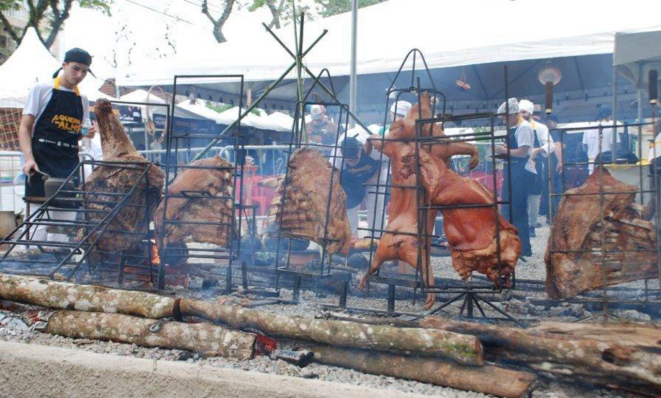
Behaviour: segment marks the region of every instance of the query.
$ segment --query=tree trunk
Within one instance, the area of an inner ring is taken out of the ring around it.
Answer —
[[[471,335],[478,337],[484,346],[486,358],[490,360],[505,360],[529,366],[537,370],[568,375],[579,375],[603,382],[619,382],[651,385],[661,388],[661,357],[658,353],[658,347],[661,340],[661,332],[658,328],[636,325],[611,327],[600,324],[576,324],[554,323],[527,330],[444,320],[440,318],[429,317],[421,321],[421,326]]]
[[[206,356],[218,356],[246,360],[250,359],[254,356],[255,335],[226,329],[209,323],[188,324],[179,322],[168,322],[150,319],[144,319],[127,315],[72,311],[56,311],[49,319],[45,332],[69,337],[111,341],[134,344],[145,347],[158,347],[174,349],[180,349],[200,353]]]
[[[396,328],[388,326],[362,324],[354,322],[312,319],[273,314],[261,311],[194,300],[182,300],[180,306],[181,314],[185,316],[195,316],[227,324],[237,329],[255,331],[271,336],[276,336],[294,340],[303,340],[337,346],[392,351],[421,354],[429,356],[439,356],[451,359],[461,364],[482,365],[482,348],[477,338],[439,330],[416,328]]]
[[[175,299],[142,292],[120,290],[102,287],[50,281],[34,278],[0,274],[0,297],[6,300],[18,301],[55,309],[71,309],[94,312],[119,313],[157,319],[174,316]]]
[[[412,380],[465,390],[506,397],[520,397],[531,389],[536,379],[534,375],[526,372],[516,371],[488,365],[480,367],[473,367],[463,366],[433,358],[415,357],[324,346],[304,347],[314,353],[314,360],[322,364],[350,368],[361,372]]]

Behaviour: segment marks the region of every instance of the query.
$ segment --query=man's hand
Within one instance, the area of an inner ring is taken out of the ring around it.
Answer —
[[[563,163],[558,163],[556,167],[556,170],[558,173],[562,173],[563,171]]]
[[[23,166],[23,173],[28,177],[32,174],[32,170],[39,171],[39,169],[34,159],[28,159],[30,160],[26,160],[25,164]]]
[[[90,127],[88,129],[87,137],[85,138],[89,138],[91,139],[95,137],[97,130],[97,125],[95,120]]]
[[[507,152],[507,147],[500,145],[496,145],[498,146],[495,146],[494,150],[496,154],[506,154]]]

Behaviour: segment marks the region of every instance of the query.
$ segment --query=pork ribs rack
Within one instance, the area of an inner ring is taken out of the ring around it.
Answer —
[[[311,240],[323,247],[325,243],[326,252],[330,254],[340,253],[347,254],[351,239],[351,230],[346,211],[346,196],[339,183],[339,172],[334,173],[332,165],[328,161],[319,151],[309,148],[300,148],[293,153],[288,163],[288,169],[287,176],[279,181],[276,196],[271,204],[270,215],[273,219],[273,223],[268,229],[272,238],[282,237],[286,238]]]
[[[207,243],[226,248],[237,238],[236,228],[233,222],[233,181],[232,174],[233,166],[219,156],[194,161],[181,172],[177,176],[168,186],[168,195],[161,203],[156,211],[154,221],[160,247],[165,248],[174,245],[180,247],[190,242]]]
[[[547,273],[546,278],[546,291],[549,297],[556,299],[571,298],[582,293],[621,283],[658,277],[657,235],[655,226],[640,215],[644,207],[635,203],[637,188],[623,183],[615,178],[604,168],[598,167],[582,186],[567,191],[559,206],[558,211],[554,219],[545,257]]]

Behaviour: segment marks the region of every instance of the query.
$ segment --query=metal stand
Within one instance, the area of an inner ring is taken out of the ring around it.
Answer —
[[[605,278],[608,271],[609,257],[615,256],[628,253],[647,252],[656,254],[657,259],[661,257],[661,248],[657,234],[656,246],[652,248],[643,248],[639,247],[634,250],[618,247],[607,244],[605,227],[598,233],[600,242],[599,247],[587,247],[576,250],[560,250],[554,245],[555,241],[551,239],[549,270],[554,267],[553,261],[554,255],[559,253],[573,255],[577,255],[593,252],[600,256],[597,260],[603,269],[603,288],[599,289],[600,297],[594,297],[593,292],[582,293],[576,300],[581,301],[599,302],[603,305],[601,313],[582,318],[578,322],[589,321],[601,317],[605,321],[619,319],[611,313],[612,304],[619,305],[623,304],[632,305],[636,303],[626,296],[626,288],[612,287],[608,286]],[[659,190],[655,188],[658,181],[657,170],[652,167],[652,176],[653,180],[652,189],[644,189],[644,178],[650,178],[643,170],[645,166],[640,163],[629,167],[638,167],[638,189],[634,191],[616,192],[611,189],[607,191],[601,173],[599,181],[599,190],[593,194],[582,194],[596,197],[599,201],[600,223],[604,226],[608,216],[605,207],[606,197],[618,194],[635,194],[641,208],[645,207],[645,196],[651,197],[651,205],[656,208],[656,226],[658,234],[659,222],[658,208],[659,200]],[[603,133],[604,128],[613,128],[613,134],[617,134],[617,129],[637,130],[638,154],[642,155],[643,127],[654,125],[656,120],[653,113],[651,122],[627,123],[614,127],[609,124],[596,126],[579,126],[563,129],[556,129],[560,136],[560,145],[563,145],[567,133],[573,131],[581,131],[598,130],[599,153],[602,153]],[[587,169],[588,165],[594,164],[595,171],[603,167],[605,163],[603,157],[599,156],[597,163],[589,162],[564,161],[560,193],[555,193],[552,176],[550,176],[551,185],[549,196],[549,203],[556,198],[564,198],[575,194],[566,191],[565,175],[568,170]],[[650,298],[652,291],[648,284],[648,280],[645,280],[642,299],[637,301],[641,307],[654,302]],[[549,218],[553,219],[553,206],[550,206]],[[661,290],[661,285],[656,291],[657,301]],[[551,235],[556,227],[554,222],[551,227]],[[661,276],[661,262],[657,261]]]
[[[0,259],[0,268],[4,272],[26,275],[47,276],[53,279],[63,279],[69,281],[80,270],[83,263],[88,262],[88,272],[92,274],[99,272],[112,272],[117,274],[117,283],[123,284],[125,276],[125,265],[129,264],[136,275],[143,274],[146,269],[150,282],[154,270],[150,261],[149,248],[144,252],[144,245],[149,245],[149,206],[155,199],[149,197],[148,193],[138,198],[140,185],[148,187],[147,173],[150,165],[146,162],[135,163],[100,161],[83,161],[71,174],[62,186],[9,235],[18,238],[2,240],[2,244],[8,244],[9,248]],[[138,174],[143,183],[137,183],[126,192],[116,192],[94,191],[86,189],[85,177],[81,170],[87,165],[110,169],[115,172],[130,171]],[[137,236],[138,245],[143,247],[138,253],[113,253],[100,250],[97,244],[102,237],[107,238],[116,234]],[[144,209],[144,218],[138,231],[122,230],[115,221],[118,215],[130,206]],[[30,239],[37,227],[55,229],[63,235],[67,235],[67,241],[54,241]],[[75,213],[75,219],[57,219],[52,216],[52,212],[66,212]],[[36,248],[38,252],[32,251],[18,251],[19,247]],[[87,260],[93,253],[97,261],[93,263]],[[113,260],[118,261],[118,265],[108,261]],[[80,177],[81,184],[76,184]]]
[[[159,246],[161,261],[159,267],[158,289],[164,289],[169,269],[174,273],[188,272],[194,273],[206,267],[205,275],[217,278],[229,277],[225,287],[226,292],[232,292],[232,272],[233,262],[238,259],[241,252],[241,231],[243,214],[248,207],[243,205],[244,162],[240,162],[238,155],[240,149],[241,115],[243,97],[244,79],[243,75],[179,75],[174,77],[172,101],[170,108],[167,137],[166,164],[166,178],[165,193],[162,204],[163,210]],[[240,82],[240,90],[237,119],[232,125],[234,129],[228,138],[234,141],[234,157],[230,166],[193,164],[179,165],[178,160],[180,153],[190,153],[192,142],[209,141],[217,142],[217,132],[174,131],[174,119],[175,99],[179,85],[186,85],[187,81],[205,81],[214,82],[228,80]],[[229,194],[222,193],[216,194],[206,189],[198,189],[174,192],[169,188],[180,171],[193,169],[231,173],[231,182],[232,188],[227,190]],[[231,201],[230,222],[199,220],[176,220],[168,217],[168,207],[183,200],[191,203],[202,202],[201,206],[213,206],[220,203]],[[190,247],[184,242],[167,243],[168,227],[193,229],[200,228],[211,228],[219,236],[225,236],[227,247],[215,245],[211,247]],[[228,269],[224,272],[218,270],[224,267]],[[237,203],[237,191],[241,195]],[[179,262],[174,264],[173,259]]]

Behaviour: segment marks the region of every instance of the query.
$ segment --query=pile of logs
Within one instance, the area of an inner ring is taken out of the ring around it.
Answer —
[[[53,311],[39,311],[38,319],[44,332],[76,338],[109,340],[146,346],[183,349],[209,356],[222,356],[245,360],[259,354],[269,354],[261,342],[265,337],[296,342],[297,346],[314,353],[314,361],[324,364],[349,368],[362,372],[408,379],[499,396],[518,397],[532,391],[538,374],[550,373],[646,390],[658,389],[661,384],[661,357],[656,352],[661,336],[656,328],[628,325],[616,329],[558,324],[548,324],[529,330],[446,321],[438,318],[427,318],[421,322],[395,326],[354,320],[316,319],[279,315],[225,303],[163,297],[153,294],[63,283],[18,276],[0,275],[0,299],[47,307]],[[619,338],[618,333],[626,333],[626,338]],[[192,319],[199,323],[185,323]]]

